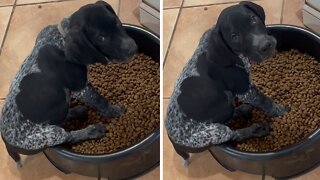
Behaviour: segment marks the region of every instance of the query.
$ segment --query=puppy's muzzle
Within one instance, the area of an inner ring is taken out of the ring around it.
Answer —
[[[129,38],[125,38],[121,39],[121,43],[119,49],[117,57],[119,58],[111,58],[111,61],[114,63],[128,63],[137,52],[138,51],[138,47],[136,43],[132,38],[128,37]]]
[[[124,57],[124,61],[127,62],[135,55],[133,54],[136,54],[138,50],[138,47],[135,41],[131,38],[125,38],[124,40],[123,38],[121,45],[121,49],[123,53]]]
[[[271,36],[267,35],[260,35],[262,36],[257,36],[255,40],[254,40],[256,45],[257,51],[259,55],[261,60],[259,61],[262,61],[271,57],[275,52],[277,42],[275,38]]]
[[[272,53],[275,49],[276,45],[276,40],[275,38],[271,36],[267,36],[266,38],[262,39],[261,43],[260,41],[260,46],[259,51],[263,54],[268,54]]]

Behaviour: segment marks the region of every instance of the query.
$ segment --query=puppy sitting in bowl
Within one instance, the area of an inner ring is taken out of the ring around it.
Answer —
[[[137,46],[133,39],[127,35],[119,19],[110,5],[103,1],[99,1],[94,4],[89,4],[82,7],[68,18],[66,18],[58,25],[52,25],[43,29],[38,36],[36,41],[35,46],[30,55],[26,58],[11,85],[2,110],[0,118],[0,125],[1,135],[10,156],[16,161],[18,166],[21,166],[20,158],[19,154],[34,154],[47,148],[69,142],[73,143],[89,139],[99,138],[104,136],[107,129],[104,124],[94,124],[80,130],[67,132],[59,126],[62,122],[71,118],[78,117],[85,119],[87,110],[84,106],[77,106],[70,110],[69,105],[71,96],[97,109],[100,114],[106,117],[115,117],[120,116],[126,111],[125,108],[112,104],[95,90],[88,81],[87,76],[87,66],[96,63],[107,63],[111,59],[115,62],[126,62],[137,52]]]
[[[240,141],[247,138],[264,136],[268,134],[270,130],[270,124],[257,123],[245,129],[231,130],[226,124],[235,116],[244,116],[249,117],[251,114],[252,106],[259,108],[269,116],[281,116],[288,112],[289,108],[283,105],[274,103],[271,98],[267,97],[257,89],[250,78],[250,62],[259,63],[271,57],[275,51],[276,45],[276,39],[268,35],[265,25],[265,14],[263,8],[258,5],[251,2],[242,2],[237,5],[232,6],[225,9],[221,13],[215,26],[204,33],[194,54],[184,68],[175,84],[174,90],[168,106],[165,124],[169,138],[173,145],[175,150],[185,161],[185,165],[189,165],[189,153],[197,153],[208,149],[213,145],[220,144],[229,141]],[[244,104],[238,107],[235,106],[235,97],[238,97]]]

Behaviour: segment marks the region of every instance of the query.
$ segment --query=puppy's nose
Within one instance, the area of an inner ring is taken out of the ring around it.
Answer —
[[[270,41],[266,41],[265,44],[264,42],[260,50],[260,51],[264,53],[268,52],[272,47],[272,43]]]

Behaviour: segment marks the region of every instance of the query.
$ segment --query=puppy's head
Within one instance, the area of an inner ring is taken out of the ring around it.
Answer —
[[[247,2],[243,1],[245,2],[241,2],[237,5],[229,7],[222,11],[219,17],[216,27],[218,30],[220,35],[226,44],[233,52],[239,55],[242,54],[250,59],[250,61],[259,63],[264,60],[272,56],[275,51],[276,43],[276,39],[273,37],[267,34],[267,30],[265,26],[265,14],[263,8],[258,5],[251,2]]]
[[[94,4],[90,4],[82,7],[70,17],[70,28],[65,39],[65,51],[68,58],[81,64],[91,64],[99,62],[104,64],[108,62],[108,60],[112,60],[116,62],[124,62],[130,59],[136,52],[138,48],[135,42],[126,32],[119,19],[110,5],[103,1],[99,1]]]

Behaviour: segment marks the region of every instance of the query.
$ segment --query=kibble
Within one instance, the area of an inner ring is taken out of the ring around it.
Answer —
[[[261,110],[255,109],[253,111],[252,119],[244,119],[240,117],[234,118],[230,125],[231,129],[237,129],[247,127],[254,123],[261,122],[267,122],[271,124],[272,130],[269,135],[259,138],[252,138],[239,142],[235,144],[238,149],[242,151],[257,152],[268,152],[282,149],[290,145],[298,143],[306,138],[317,129],[319,128],[320,122],[320,94],[320,63],[307,54],[301,53],[297,49],[278,53],[272,58],[258,65],[253,63],[252,68],[252,80],[263,93],[273,99],[274,102],[288,105],[292,110],[284,116],[271,118],[266,116]]]
[[[88,120],[82,120],[76,119],[65,122],[63,126],[67,131],[82,129],[91,124],[100,123],[106,124],[107,132],[105,137],[99,139],[83,141],[83,142],[67,145],[72,151],[85,154],[102,154],[115,152],[130,147],[145,138],[159,127],[160,115],[160,75],[159,64],[154,61],[149,57],[143,54],[136,54],[131,62],[119,64],[113,63],[105,65],[100,64],[90,65],[88,75],[89,80],[97,91],[102,95],[108,99],[111,103],[125,107],[128,111],[119,118],[105,118],[99,115],[95,109],[91,108],[88,113]],[[71,106],[82,104],[73,99]]]

